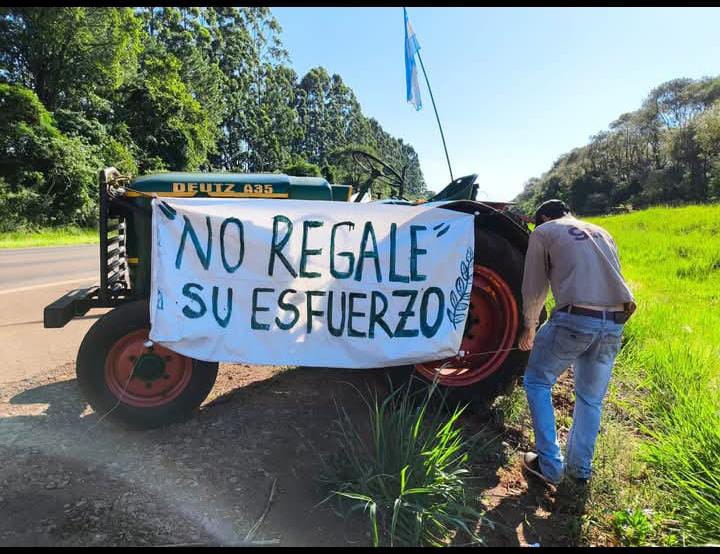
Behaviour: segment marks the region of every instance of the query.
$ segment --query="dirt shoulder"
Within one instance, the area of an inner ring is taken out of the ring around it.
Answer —
[[[124,430],[94,415],[79,395],[72,364],[67,364],[44,376],[4,386],[0,395],[0,513],[0,544],[17,546],[54,545],[59,546],[201,544],[231,544],[243,541],[255,526],[251,539],[286,546],[369,546],[366,522],[360,514],[346,522],[333,511],[334,502],[321,503],[329,493],[318,480],[322,457],[336,449],[330,426],[336,415],[335,400],[359,420],[366,419],[366,409],[354,387],[385,386],[383,372],[233,365],[222,366],[218,381],[208,401],[193,419],[170,427],[142,432]],[[470,432],[482,429],[492,436],[473,457],[472,493],[483,503],[496,526],[477,523],[488,544],[572,544],[577,505],[569,511],[543,488],[528,487],[513,453],[521,443],[489,422],[469,416],[464,420]]]

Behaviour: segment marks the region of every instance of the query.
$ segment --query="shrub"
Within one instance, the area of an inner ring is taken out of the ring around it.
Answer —
[[[298,176],[321,177],[322,175],[321,168],[317,165],[298,158],[290,165],[284,168],[283,172],[292,176]]]
[[[58,130],[51,115],[42,105],[35,94],[21,86],[0,83],[0,152],[3,162],[0,166],[0,178],[5,181],[0,219],[15,220],[19,224],[59,225],[76,224],[85,226],[94,224],[97,219],[95,205],[97,193],[96,172],[102,163],[93,150],[78,137],[67,137]]]

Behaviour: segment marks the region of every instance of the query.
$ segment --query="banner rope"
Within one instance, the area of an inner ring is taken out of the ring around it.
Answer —
[[[109,410],[99,418],[97,422],[87,429],[86,435],[91,431],[100,425],[102,421],[118,408],[126,392],[130,381],[134,375],[135,368],[137,364],[135,364],[132,369],[124,387],[122,391],[122,395],[118,399],[115,405]]]

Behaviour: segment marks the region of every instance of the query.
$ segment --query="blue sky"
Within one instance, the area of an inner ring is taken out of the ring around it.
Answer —
[[[408,7],[443,125],[455,177],[478,172],[482,199],[509,200],[521,191],[525,181],[546,171],[557,157],[576,146],[586,144],[591,135],[606,128],[619,114],[637,109],[652,88],[672,78],[720,75],[720,8],[442,8]],[[450,179],[429,95],[420,73],[423,109],[417,113],[405,99],[403,8],[316,8],[272,8],[283,29],[282,39],[291,56],[292,65],[301,77],[311,67],[322,65],[331,73],[338,73],[355,92],[366,116],[375,117],[387,131],[410,142],[418,152],[428,188],[439,191]]]

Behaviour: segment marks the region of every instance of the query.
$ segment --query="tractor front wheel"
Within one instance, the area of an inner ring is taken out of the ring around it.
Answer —
[[[219,364],[196,360],[176,353],[158,344],[148,344],[150,322],[148,301],[134,301],[116,308],[99,319],[86,334],[79,350],[76,367],[78,383],[87,401],[98,414],[134,428],[153,428],[184,420],[198,408],[214,386]]]

